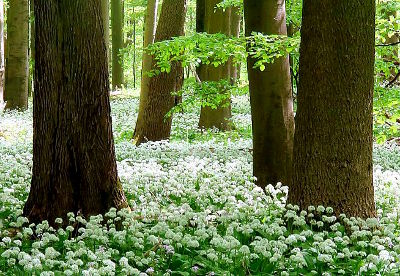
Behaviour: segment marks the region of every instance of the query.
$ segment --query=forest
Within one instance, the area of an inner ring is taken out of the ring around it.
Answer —
[[[20,0],[0,0],[0,275],[137,275],[216,276],[239,275],[400,275],[400,0]]]

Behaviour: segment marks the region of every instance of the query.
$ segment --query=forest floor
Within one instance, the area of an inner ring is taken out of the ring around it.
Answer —
[[[113,125],[119,174],[132,209],[131,213],[110,211],[109,216],[124,219],[124,231],[114,230],[113,221],[108,222],[108,227],[101,223],[101,216],[87,220],[71,217],[71,225],[77,219],[82,225],[77,236],[72,237],[72,228],[54,230],[45,223],[35,226],[26,227],[16,235],[10,235],[10,229],[17,228],[26,221],[20,215],[29,190],[32,161],[32,108],[23,113],[0,113],[0,274],[19,275],[190,275],[296,275],[309,273],[317,275],[324,273],[354,275],[361,273],[366,274],[397,275],[400,270],[400,147],[393,143],[374,146],[374,181],[376,202],[379,218],[365,221],[342,217],[338,219],[332,216],[332,209],[320,206],[297,215],[291,206],[284,208],[287,187],[280,185],[267,187],[266,194],[252,183],[252,153],[250,108],[247,95],[233,98],[233,120],[237,130],[227,133],[201,132],[197,129],[198,109],[174,115],[171,142],[149,143],[136,147],[131,142],[138,109],[138,98],[114,96],[112,100]]]

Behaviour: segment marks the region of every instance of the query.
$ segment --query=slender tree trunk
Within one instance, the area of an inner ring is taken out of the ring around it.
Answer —
[[[34,35],[35,31],[34,16],[34,0],[29,0],[29,50],[28,52],[30,65],[29,68],[29,77],[28,92],[28,96],[31,97],[34,89],[34,82],[33,84],[34,78],[34,66],[30,66],[35,63],[34,62],[35,50],[35,42]]]
[[[240,8],[237,8],[233,7],[231,11],[231,18],[230,29],[231,27],[230,34],[234,37],[239,38],[240,36],[240,32],[241,20],[242,14]],[[232,59],[231,59],[229,64],[231,68],[230,67],[231,79],[231,84],[234,84],[240,76],[239,75],[239,69],[240,65],[236,64],[233,63]]]
[[[204,27],[206,32],[210,34],[218,33],[222,33],[227,35],[231,35],[231,8],[229,8],[224,11],[220,9],[215,10],[216,6],[220,1],[218,0],[205,0]],[[199,123],[199,128],[206,129],[215,127],[222,131],[231,130],[231,110],[230,99],[228,99],[228,106],[221,106],[226,104],[226,102],[215,109],[206,106],[201,108],[201,111]],[[203,81],[211,81],[230,80],[231,76],[230,70],[232,66],[229,61],[225,64],[221,65],[218,68],[211,65],[204,66],[200,75],[200,79]]]
[[[5,64],[5,54],[4,35],[4,1],[0,0],[0,103],[3,99],[4,87]]]
[[[110,57],[110,12],[110,0],[102,0],[101,3],[102,15],[104,30],[104,37],[107,51],[107,55],[108,63],[109,65]]]
[[[8,20],[7,25],[7,37],[8,49],[11,49],[8,54],[6,69],[5,95],[6,109],[14,109],[25,110],[28,106],[28,93],[29,71],[29,65],[28,52],[29,44],[28,40],[29,4],[29,0],[9,0],[9,7],[7,16]]]
[[[132,67],[133,73],[134,89],[136,89],[136,51],[136,18],[134,18],[133,21],[133,62]],[[133,12],[135,15],[135,8],[133,8]]]
[[[123,69],[123,58],[120,52],[122,48],[123,50],[124,45],[123,22],[123,0],[111,0],[111,8],[112,42],[112,88],[117,89],[122,88],[124,80]]]
[[[196,0],[196,32],[200,33],[201,32],[205,32],[205,16],[206,0]]]
[[[52,225],[57,217],[65,218],[68,212],[80,213],[85,216],[106,213],[111,207],[122,208],[128,206],[120,183],[118,179],[112,132],[109,97],[109,81],[107,67],[107,57],[100,0],[36,0],[35,7],[36,33],[36,71],[34,101],[34,122],[33,163],[31,189],[23,214],[28,217],[30,222],[39,222],[47,219]]]
[[[147,73],[151,70],[152,62],[152,56],[146,53],[145,48],[154,42],[156,31],[159,0],[148,0],[147,5],[147,10],[146,10],[143,40],[142,68],[141,83],[141,87],[139,105],[139,111],[133,138],[136,143],[140,140],[139,134],[138,130],[144,128],[143,124],[145,123],[144,115],[145,108],[148,103],[149,88],[150,78]]]
[[[294,124],[293,106],[291,86],[289,60],[288,55],[278,59],[276,59],[273,63],[267,64],[264,71],[254,68],[255,60],[252,58],[248,58],[248,71],[252,118],[253,142],[253,172],[257,179],[257,184],[263,188],[268,184],[275,184],[278,182],[282,182],[288,185],[290,181],[291,176]],[[244,4],[246,28],[246,36],[250,36],[252,32],[260,32],[267,35],[286,35],[286,25],[285,0],[270,1],[266,0],[245,0]]]
[[[372,134],[373,118],[372,114],[374,79],[375,11],[375,0],[355,1],[305,0],[303,8],[302,39],[300,49],[300,80],[298,92],[298,107],[296,117],[296,130],[294,144],[294,172],[293,183],[289,190],[288,202],[299,205],[303,209],[311,205],[333,206],[336,214],[344,213],[348,216],[365,218],[375,216],[372,156]]]
[[[205,13],[206,5],[205,1],[207,0],[196,0],[196,32],[199,33],[205,32]],[[203,78],[202,73],[204,69],[204,67],[201,63],[196,69],[196,72],[199,78],[201,79]]]
[[[148,83],[148,88],[143,86],[143,91],[147,91],[147,95],[143,92],[143,103],[142,110],[139,110],[138,120],[135,131],[134,138],[135,143],[138,144],[148,141],[156,141],[168,139],[170,137],[172,118],[166,118],[165,116],[175,104],[175,98],[171,93],[175,91],[179,91],[182,87],[183,81],[183,69],[180,63],[173,63],[170,73],[162,73],[151,78]],[[170,39],[184,34],[184,26],[187,7],[187,0],[164,0],[155,38],[156,42]],[[152,67],[155,67],[155,61],[152,60]]]

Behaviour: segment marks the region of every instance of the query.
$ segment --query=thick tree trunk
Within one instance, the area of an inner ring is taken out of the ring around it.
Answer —
[[[136,144],[138,144],[149,141],[156,141],[168,139],[170,137],[172,118],[166,118],[165,116],[175,104],[175,98],[171,93],[175,91],[179,91],[182,87],[183,81],[183,69],[180,63],[173,63],[170,73],[162,73],[149,79],[147,98],[144,99],[144,106],[142,109],[143,114],[138,114],[138,120],[135,131],[134,140]],[[187,7],[187,0],[164,0],[161,11],[160,19],[157,28],[155,39],[156,42],[170,39],[184,34],[184,26]],[[152,68],[155,67],[155,61],[152,59]]]
[[[4,1],[0,0],[0,103],[3,99],[4,87],[5,65],[5,59],[4,30]]]
[[[124,48],[123,21],[123,0],[111,0],[111,14],[112,36],[112,88],[117,89],[122,88],[124,80],[123,69],[123,59],[121,53],[120,55],[120,50]]]
[[[29,71],[29,66],[28,51],[29,45],[28,38],[29,6],[29,0],[10,0],[7,16],[7,40],[9,52],[6,67],[6,71],[5,91],[4,98],[6,102],[6,109],[14,109],[25,110],[28,106],[28,93]]]
[[[144,117],[143,117],[145,113],[144,110],[148,103],[149,88],[150,78],[147,73],[151,70],[152,62],[152,56],[147,54],[144,49],[142,56],[142,66],[141,87],[139,103],[139,109],[138,116],[135,128],[134,136],[134,140],[140,140],[137,134],[139,129],[143,129],[145,121]],[[154,42],[156,31],[157,22],[158,8],[159,0],[148,0],[146,14],[145,19],[145,23],[143,41],[143,49]]]
[[[230,36],[232,23],[231,20],[231,8],[229,8],[224,11],[221,9],[216,9],[216,5],[221,1],[218,0],[205,0],[204,25],[205,31],[210,34],[218,33],[222,33]],[[222,131],[230,130],[232,125],[230,121],[231,117],[231,112],[230,99],[228,99],[228,106],[225,106],[226,102],[215,109],[207,106],[201,108],[201,112],[199,122],[199,128],[203,129],[207,129],[215,127]],[[212,65],[203,66],[199,76],[202,81],[211,81],[230,80],[231,76],[230,68],[232,67],[231,62],[226,62],[228,63],[215,67]]]
[[[303,12],[302,37],[300,51],[300,80],[298,94],[298,107],[296,117],[296,130],[294,144],[294,173],[293,182],[289,190],[288,202],[299,205],[303,209],[311,205],[321,205],[334,207],[336,214],[344,213],[349,216],[366,218],[375,216],[372,157],[372,132],[373,120],[372,111],[374,82],[375,0],[356,1],[304,0]]]
[[[80,213],[85,216],[103,214],[112,207],[121,208],[128,206],[117,173],[110,112],[106,47],[103,34],[103,21],[101,15],[101,0],[36,0],[35,10],[37,51],[35,64],[36,70],[34,101],[34,129],[32,181],[29,197],[24,208],[24,214],[32,222],[47,220],[52,224],[57,217],[65,218],[68,212]]]
[[[289,58],[286,56],[275,60],[273,63],[265,64],[265,71],[254,68],[255,61],[252,57],[248,59],[248,71],[252,118],[253,142],[253,172],[257,179],[257,184],[263,188],[267,185],[282,182],[287,185],[290,183],[291,177],[293,143],[294,127],[293,105],[290,75]],[[285,0],[270,1],[266,0],[245,0],[244,4],[246,28],[246,36],[250,36],[252,32],[260,32],[267,35],[286,35],[286,27]]]

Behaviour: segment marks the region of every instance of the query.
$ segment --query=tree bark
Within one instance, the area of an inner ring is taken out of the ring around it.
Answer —
[[[109,65],[110,57],[110,52],[109,48],[110,44],[110,0],[103,0],[101,1],[102,15],[104,30],[104,37],[106,46],[108,63]]]
[[[5,65],[5,54],[4,35],[4,1],[0,0],[0,103],[3,99],[4,87]]]
[[[35,7],[36,35],[36,71],[34,101],[33,168],[30,194],[24,208],[24,214],[32,223],[47,220],[52,224],[57,217],[65,218],[68,212],[80,213],[85,216],[103,214],[112,207],[121,208],[128,206],[117,173],[110,110],[106,46],[104,42],[103,23],[101,12],[101,0],[36,0]]]
[[[265,70],[262,71],[258,68],[254,68],[255,60],[249,56],[248,61],[248,72],[252,119],[253,145],[253,173],[257,178],[257,185],[263,188],[267,185],[282,182],[287,185],[290,183],[291,177],[294,125],[293,105],[291,85],[289,60],[288,55],[275,60],[273,63],[265,64]],[[260,32],[266,35],[287,35],[286,23],[285,0],[270,1],[264,0],[245,0],[244,5],[246,29],[246,36],[250,36],[252,32]]]
[[[139,113],[133,141],[137,144],[149,141],[157,141],[169,139],[171,130],[172,118],[166,118],[165,115],[171,110],[175,103],[175,98],[171,93],[175,91],[179,91],[182,87],[183,81],[183,69],[180,63],[173,63],[171,69],[170,73],[162,73],[149,79],[147,97],[144,93],[144,98],[142,104],[142,114]],[[173,37],[182,36],[184,33],[184,26],[187,7],[187,0],[164,0],[158,25],[155,37],[155,42],[171,39]],[[152,68],[155,68],[155,61],[152,57]]]
[[[240,33],[241,21],[242,14],[241,9],[236,7],[232,7],[231,14],[231,19],[230,28],[231,28],[230,32],[231,36],[238,38],[240,37]],[[228,62],[230,62],[230,70],[231,84],[234,84],[240,76],[239,75],[239,71],[240,65],[236,64],[233,63],[232,59]]]
[[[117,89],[122,88],[124,80],[123,69],[123,58],[120,52],[122,48],[123,50],[124,44],[123,25],[123,0],[111,0],[111,14],[112,36],[112,88]]]
[[[348,216],[365,218],[375,216],[372,156],[372,134],[373,118],[372,114],[374,82],[375,0],[355,1],[305,0],[303,10],[302,39],[300,49],[300,80],[298,92],[298,107],[296,117],[296,130],[294,142],[294,171],[292,187],[290,185],[288,202],[299,205],[303,210],[311,205],[333,206],[336,214],[344,213]]]
[[[230,7],[224,11],[221,9],[216,9],[216,5],[221,1],[217,0],[205,0],[204,25],[205,31],[210,34],[221,33],[231,36],[231,13],[232,9]],[[230,130],[232,125],[230,120],[231,118],[231,111],[230,98],[228,100],[215,109],[207,106],[201,108],[201,112],[199,122],[199,128],[204,129],[209,129],[215,127],[222,131],[226,131]],[[206,65],[201,67],[203,67],[199,76],[202,81],[211,81],[230,80],[231,76],[230,68],[232,67],[230,62],[228,62],[215,68],[213,65]],[[229,106],[222,106],[226,104]]]
[[[29,58],[30,62],[34,64],[35,56],[35,42],[34,35],[35,31],[34,16],[34,0],[30,0],[29,3],[29,44],[30,42],[29,51]],[[33,85],[34,77],[34,65],[33,67],[29,66],[30,71],[29,75],[28,96],[31,97],[34,89],[34,83]]]
[[[196,0],[196,32],[199,33],[205,32],[205,18],[206,0]],[[203,78],[202,73],[204,69],[204,65],[200,64],[197,68],[196,66],[196,72],[199,78],[201,79]]]
[[[5,109],[14,109],[25,110],[28,106],[28,92],[29,70],[28,47],[29,49],[28,34],[29,10],[29,0],[10,0],[7,16],[7,40],[9,52],[6,67],[6,71],[5,92],[4,96],[6,103]]]
[[[151,70],[152,62],[152,56],[147,54],[145,50],[144,50],[142,56],[142,66],[141,87],[139,103],[139,110],[133,138],[135,140],[140,140],[137,134],[139,129],[143,129],[143,124],[145,123],[144,114],[145,114],[144,110],[148,103],[149,88],[150,78],[147,73]],[[158,8],[159,0],[148,0],[147,4],[147,8],[145,18],[145,23],[143,41],[143,50],[147,47],[154,42],[156,32],[157,22]]]

